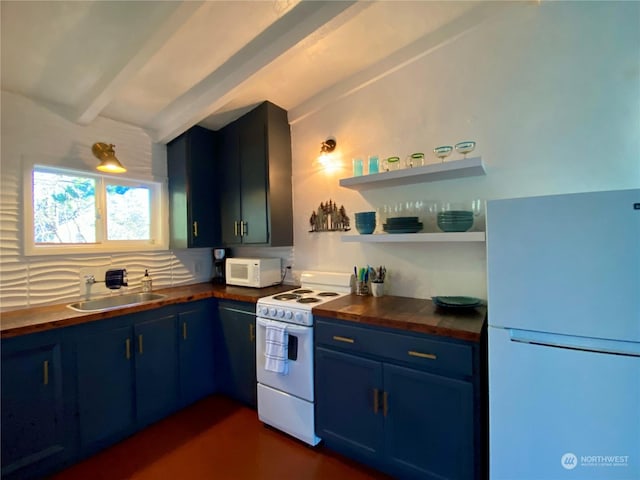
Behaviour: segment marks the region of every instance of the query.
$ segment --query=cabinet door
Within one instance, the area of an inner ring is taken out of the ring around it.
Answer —
[[[104,442],[108,443],[123,436],[134,427],[134,347],[130,325],[127,325],[84,335],[77,341],[76,355],[78,405],[80,426],[80,440],[82,448],[91,448]]]
[[[226,245],[240,244],[242,240],[239,229],[239,223],[242,218],[240,196],[241,186],[238,144],[238,122],[236,121],[222,129],[219,133],[218,150],[218,162],[221,176],[221,180],[218,186],[220,190],[220,210],[222,242]]]
[[[387,459],[391,464],[394,472],[405,478],[454,479],[474,479],[473,408],[473,387],[471,383],[394,365],[384,364],[384,379],[387,407],[387,413],[385,419],[385,447]]]
[[[178,313],[179,350],[180,360],[179,372],[180,376],[180,402],[183,407],[213,392],[215,387],[214,368],[214,352],[213,345],[214,341],[213,328],[214,321],[213,317],[214,311],[210,302],[200,302],[192,309]]]
[[[382,454],[383,442],[382,380],[382,364],[379,362],[323,348],[317,346],[315,360],[316,432],[331,448],[370,464],[376,464]]]
[[[33,345],[21,345],[23,339],[16,339],[2,344],[1,374],[2,476],[10,475],[20,469],[32,466],[41,462],[53,462],[64,453],[65,447],[63,423],[64,419],[61,356],[61,345],[56,342]]]
[[[201,247],[214,247],[220,242],[219,219],[219,206],[218,189],[213,187],[218,181],[215,165],[215,132],[196,126],[177,138],[167,145],[167,161],[169,182],[170,221],[171,243],[172,248]]]
[[[222,392],[246,404],[256,408],[257,404],[257,386],[255,340],[255,330],[256,322],[255,318],[254,305],[245,305],[229,302],[220,303],[219,312],[216,352],[217,356],[217,366],[216,370],[219,374],[220,384]]]
[[[254,110],[241,119],[239,134],[239,149],[240,173],[242,181],[241,188],[241,198],[242,218],[244,225],[242,244],[269,244],[268,217],[269,213],[267,204],[268,186],[266,130],[265,104]],[[273,188],[279,188],[275,184]]]
[[[216,165],[215,150],[215,132],[197,126],[190,129],[190,158],[188,174],[190,188],[188,191],[188,209],[191,222],[191,227],[190,231],[191,239],[189,247],[200,248],[219,246],[220,236],[219,199],[217,185],[219,181]]]
[[[163,317],[137,323],[134,327],[135,341],[136,386],[136,411],[139,424],[146,424],[154,421],[164,416],[177,408],[178,382],[178,359],[176,325],[176,315],[168,315]]]

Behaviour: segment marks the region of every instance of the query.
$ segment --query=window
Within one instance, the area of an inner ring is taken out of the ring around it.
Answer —
[[[30,168],[25,179],[25,251],[27,255],[56,253],[101,252],[133,250],[166,249],[164,216],[163,184],[153,181],[143,181],[36,165]]]

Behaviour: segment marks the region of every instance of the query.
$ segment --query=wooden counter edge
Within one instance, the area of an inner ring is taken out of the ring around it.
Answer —
[[[243,293],[242,287],[231,287],[219,286],[208,283],[200,283],[154,290],[154,293],[165,294],[166,298],[150,302],[99,312],[77,312],[66,307],[67,303],[42,306],[0,313],[0,339],[8,338],[37,333],[111,318],[124,315],[155,309],[167,306],[212,298],[241,301],[255,304],[259,298],[283,291],[297,288],[297,285],[285,285],[260,289],[251,289]],[[54,317],[50,320],[25,322],[25,324],[6,328],[2,321],[2,317],[12,317],[22,314],[30,316],[40,315]]]

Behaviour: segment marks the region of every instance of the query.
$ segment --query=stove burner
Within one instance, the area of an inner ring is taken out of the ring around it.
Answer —
[[[340,295],[336,292],[332,292],[328,291],[329,292],[321,292],[317,294],[318,296],[323,297],[331,297]]]
[[[321,301],[320,299],[313,297],[304,297],[297,300],[298,303],[316,303]]]
[[[285,293],[283,294],[279,294],[274,296],[273,299],[276,300],[294,300],[299,298],[302,296],[295,294],[289,293]]]
[[[311,293],[314,291],[307,289],[299,289],[291,292],[289,293],[298,294],[306,294]]]

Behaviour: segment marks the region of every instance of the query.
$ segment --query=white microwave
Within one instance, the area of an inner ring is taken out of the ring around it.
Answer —
[[[226,284],[249,287],[260,288],[279,284],[282,280],[281,275],[281,258],[232,258],[226,258],[225,274],[226,280]]]

